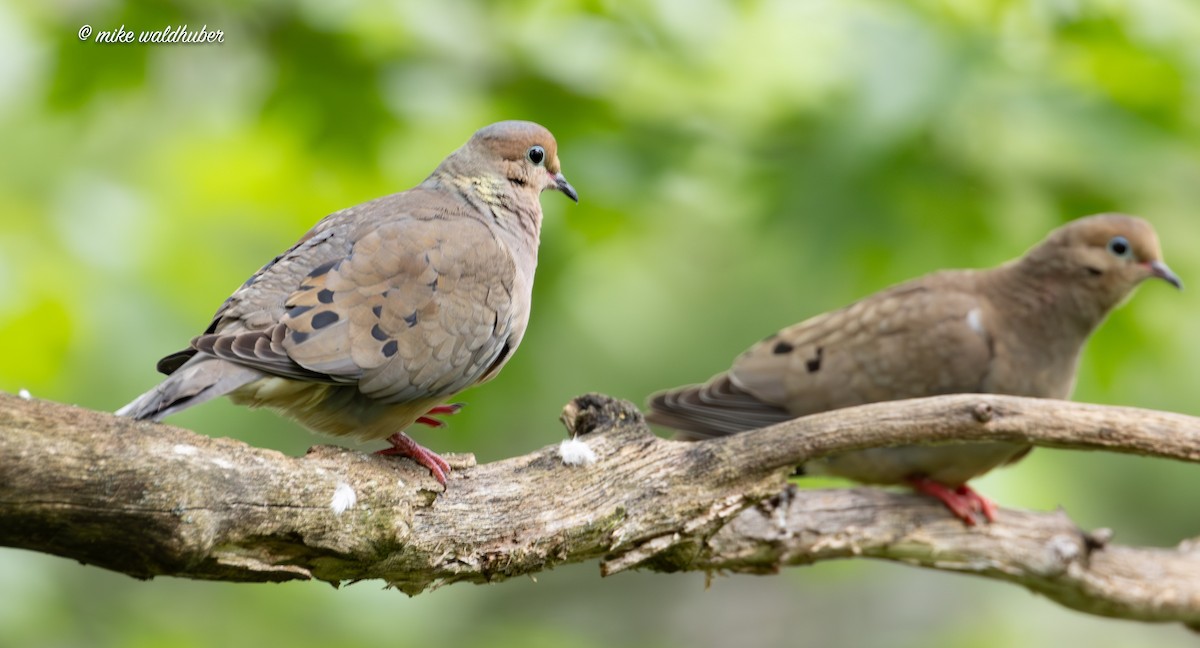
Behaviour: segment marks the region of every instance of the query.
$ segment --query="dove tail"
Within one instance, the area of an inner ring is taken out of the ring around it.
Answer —
[[[159,421],[167,416],[226,394],[264,376],[259,371],[204,354],[197,354],[168,376],[163,382],[116,411],[117,415],[135,419]]]
[[[650,398],[646,421],[678,430],[680,439],[695,440],[725,436],[778,423],[796,417],[784,409],[762,401],[733,383],[728,374],[720,374],[701,385],[693,385],[657,393]]]

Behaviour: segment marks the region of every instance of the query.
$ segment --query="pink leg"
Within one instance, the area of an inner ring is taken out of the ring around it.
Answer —
[[[465,404],[463,403],[451,403],[436,406],[432,408],[424,415],[419,417],[416,422],[430,427],[437,428],[445,427],[447,423],[432,417],[438,415],[452,415],[460,411]]]
[[[442,457],[418,444],[401,431],[387,438],[392,447],[381,450],[374,454],[388,456],[402,456],[410,458],[420,465],[429,469],[433,477],[445,487],[447,480],[446,475],[450,470],[450,466]]]
[[[941,483],[924,477],[914,477],[907,480],[914,490],[935,497],[945,505],[951,512],[968,526],[976,525],[975,513],[980,514],[990,522],[995,522],[997,509],[995,504],[969,487],[965,485],[952,489]]]

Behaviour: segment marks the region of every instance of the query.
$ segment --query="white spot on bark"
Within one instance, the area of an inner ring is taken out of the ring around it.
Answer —
[[[346,483],[338,483],[335,489],[330,505],[335,515],[340,515],[356,504],[357,498],[356,492]]]
[[[24,400],[32,400],[32,395],[28,389],[23,388],[18,391],[18,397]]]
[[[230,469],[234,468],[234,464],[231,462],[222,458],[214,458],[211,462],[219,467],[225,469]]]
[[[174,453],[179,455],[188,456],[195,454],[197,451],[197,447],[185,444],[176,444],[172,449]]]
[[[1078,543],[1074,538],[1066,536],[1061,533],[1052,537],[1049,542],[1049,546],[1059,559],[1066,561],[1074,560],[1079,554],[1079,547]]]
[[[982,321],[982,314],[980,308],[973,308],[967,313],[966,320],[969,327],[978,333],[982,334],[986,334]]]
[[[584,441],[577,439],[563,440],[559,448],[559,454],[564,464],[570,466],[586,466],[594,464],[597,460],[596,454]]]

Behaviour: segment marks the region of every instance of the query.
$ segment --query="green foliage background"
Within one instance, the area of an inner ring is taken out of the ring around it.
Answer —
[[[503,118],[535,119],[553,129],[580,206],[549,193],[533,318],[525,344],[498,380],[463,397],[471,405],[445,430],[418,433],[435,450],[476,452],[481,462],[524,453],[561,439],[558,411],[572,396],[594,389],[640,402],[653,390],[704,379],[769,331],[937,267],[992,265],[1017,255],[1064,220],[1109,209],[1145,215],[1160,229],[1167,259],[1186,282],[1200,286],[1200,6],[1191,0],[892,1],[530,0],[516,2],[192,1],[53,0],[0,5],[0,389],[112,410],[155,383],[154,362],[201,330],[219,302],[257,268],[327,212],[410,187],[478,127]],[[625,574],[602,581],[591,564],[489,587],[454,586],[412,599],[367,582],[338,590],[315,584],[245,586],[163,579],[145,583],[47,556],[4,549],[0,553],[0,646],[410,645],[491,646],[853,646],[1191,645],[1187,631],[1084,617],[1003,584],[860,561],[790,570],[776,577],[718,577],[707,591],[702,575]],[[1197,467],[1121,456],[1040,450],[1023,463],[980,480],[979,488],[1007,506],[1066,510],[1085,527],[1112,526],[1120,542],[1168,545],[1200,533]],[[1196,399],[1198,293],[1149,284],[1096,335],[1084,360],[1076,398],[1200,414]],[[171,423],[297,454],[319,440],[286,421],[219,402],[176,416]],[[77,39],[79,27],[157,29],[181,24],[225,31],[220,45],[102,45]]]

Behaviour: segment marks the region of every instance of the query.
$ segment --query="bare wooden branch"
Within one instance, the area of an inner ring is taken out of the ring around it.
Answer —
[[[918,441],[1015,440],[1060,447],[1112,450],[1194,461],[1200,458],[1200,419],[1169,413],[990,395],[957,395],[870,405],[822,414],[723,439],[698,443],[675,442],[652,436],[634,406],[597,395],[582,396],[566,406],[564,423],[596,456],[590,465],[565,465],[557,444],[531,454],[479,466],[468,455],[451,458],[456,467],[446,492],[414,463],[324,445],[297,459],[228,439],[213,439],[171,426],[134,422],[98,412],[0,394],[0,545],[51,553],[143,578],[164,575],[232,581],[274,581],[315,578],[333,583],[380,578],[410,594],[457,581],[488,582],[539,571],[558,564],[600,559],[604,575],[631,568],[772,573],[785,566],[859,555],[1010,581],[1084,612],[1132,619],[1200,624],[1200,554],[1187,542],[1174,550],[1129,548],[1107,544],[1103,533],[1084,534],[1064,514],[1002,511],[996,524],[967,529],[934,501],[915,495],[870,489],[798,490],[785,484],[794,464],[849,449]]]
[[[1107,543],[1111,532],[1105,529],[1089,533],[1080,530],[1063,512],[1043,513],[1003,510],[998,522],[982,528],[968,528],[922,496],[862,488],[842,490],[803,491],[792,488],[742,513],[708,541],[707,552],[691,567],[721,569],[770,574],[781,566],[800,565],[828,559],[862,557],[883,559],[917,566],[978,575],[1018,584],[1071,608],[1096,615],[1148,621],[1180,621],[1194,625],[1200,618],[1200,548],[1187,541],[1175,549],[1131,548]]]

